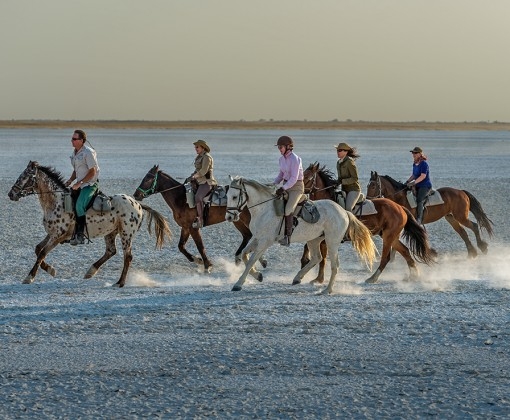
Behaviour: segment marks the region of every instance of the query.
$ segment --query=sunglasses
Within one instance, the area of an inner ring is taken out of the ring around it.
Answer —
[[[74,137],[70,140],[74,141],[81,140],[80,138],[74,138]]]
[[[419,154],[421,152],[412,152],[412,154]]]

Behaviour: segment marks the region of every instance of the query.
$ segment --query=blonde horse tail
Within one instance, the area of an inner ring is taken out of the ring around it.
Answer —
[[[149,214],[149,218],[147,223],[149,234],[152,234],[152,224],[154,221],[154,226],[156,237],[156,249],[161,249],[165,241],[166,237],[171,238],[171,231],[167,219],[163,217],[160,213],[148,206],[140,202],[141,208]]]
[[[369,229],[350,212],[347,212],[349,219],[349,224],[347,232],[353,246],[357,253],[370,270],[372,270],[373,263],[375,260],[378,252]]]

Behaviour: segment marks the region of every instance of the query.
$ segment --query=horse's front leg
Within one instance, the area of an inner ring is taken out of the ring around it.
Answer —
[[[44,261],[47,255],[53,248],[61,242],[57,239],[53,239],[49,234],[42,242],[37,245],[35,249],[36,256],[36,261],[34,265],[28,274],[23,281],[23,284],[31,284],[34,280],[38,269]],[[46,267],[52,267],[47,265],[46,265]]]
[[[55,277],[56,273],[56,270],[49,264],[44,260],[42,261],[41,262],[40,267],[53,277]],[[36,246],[35,250],[36,256],[37,256],[45,245],[46,245],[50,238],[50,235],[48,235]]]
[[[332,294],[333,290],[333,288],[338,270],[339,264],[338,251],[338,247],[331,247],[330,252],[331,272],[330,279],[327,287],[323,290],[322,294]]]
[[[256,247],[255,249],[251,249],[250,243],[247,247],[252,251],[250,256],[246,263],[246,266],[238,281],[235,284],[232,289],[232,291],[240,291],[248,275],[252,269],[257,260],[260,259],[263,254],[270,244],[260,247]],[[248,254],[245,249],[243,252],[243,256],[249,255]],[[263,280],[258,280],[261,281]]]
[[[124,287],[127,275],[132,259],[132,253],[131,240],[132,238],[124,240],[123,241],[123,250],[124,260],[123,269],[121,273],[120,279],[118,281],[115,285],[116,285],[121,288]]]
[[[254,239],[243,249],[239,256],[236,257],[236,265],[243,261],[246,267],[248,263],[250,255],[257,245],[258,241]],[[252,277],[261,282],[263,281],[263,274],[256,270],[254,263],[249,273]],[[260,261],[264,259],[262,255],[258,260]]]
[[[310,270],[312,268],[321,260],[321,252],[320,245],[324,238],[316,238],[315,240],[309,241],[307,243],[308,248],[310,256],[308,261],[295,276],[292,283],[293,285],[300,284],[302,279]]]
[[[83,278],[88,279],[94,276],[102,265],[113,256],[116,254],[116,248],[115,241],[117,234],[115,231],[105,236],[105,252],[100,259],[93,263]]]
[[[201,265],[203,262],[202,260],[197,258],[191,254],[187,251],[186,247],[185,247],[190,235],[190,233],[189,229],[185,228],[181,228],[180,239],[179,238],[178,248],[181,253],[187,258],[189,262],[194,262]]]

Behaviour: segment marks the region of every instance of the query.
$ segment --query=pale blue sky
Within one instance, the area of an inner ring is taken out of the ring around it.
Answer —
[[[510,121],[510,0],[101,0],[0,0],[0,119],[258,120],[263,119],[288,120],[456,121]]]

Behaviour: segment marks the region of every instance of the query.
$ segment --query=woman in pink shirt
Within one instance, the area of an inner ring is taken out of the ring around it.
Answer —
[[[278,242],[282,245],[289,246],[293,228],[293,213],[304,191],[302,159],[293,152],[293,140],[288,136],[281,136],[278,140],[276,145],[280,152],[281,156],[279,160],[279,172],[274,181],[274,185],[280,185],[283,181],[283,184],[277,189],[276,194],[280,196],[287,192],[288,197],[285,207],[285,236]]]

